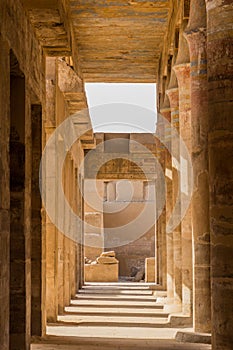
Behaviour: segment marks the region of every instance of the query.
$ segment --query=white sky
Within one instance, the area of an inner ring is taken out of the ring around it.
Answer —
[[[123,132],[127,133],[134,132],[149,132],[153,133],[155,131],[156,115],[156,84],[145,84],[139,83],[135,84],[125,83],[86,83],[85,88],[94,132]],[[97,108],[93,108],[96,106],[100,106]],[[128,104],[132,106],[124,105]]]

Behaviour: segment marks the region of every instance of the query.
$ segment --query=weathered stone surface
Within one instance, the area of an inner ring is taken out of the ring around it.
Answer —
[[[114,264],[118,263],[118,260],[114,257],[105,256],[101,256],[97,258],[97,263],[100,264]]]
[[[113,264],[101,264],[89,265],[85,265],[84,272],[85,270],[85,282],[118,282],[118,271],[119,267],[117,262]]]
[[[184,36],[184,30],[187,24],[184,20],[180,33],[179,48],[175,66],[173,68],[176,74],[179,90],[179,119],[180,135],[185,143],[190,154],[192,150],[191,145],[192,144],[191,129],[190,93],[190,61],[188,45]],[[188,315],[192,314],[192,262],[192,220],[191,207],[189,207],[181,223],[182,241],[182,302],[183,312]],[[181,189],[189,184],[185,184],[186,178],[181,177],[180,181],[181,191],[181,211],[185,200],[185,193]]]
[[[71,12],[74,19],[74,31],[77,39],[80,56],[80,62],[85,81],[92,81],[138,82],[155,82],[156,78],[156,69],[158,62],[161,42],[167,26],[168,10],[169,4],[167,1],[159,2],[147,1],[143,2],[135,1],[126,2],[122,0],[109,3],[101,0],[97,3],[93,1],[87,3],[83,0],[78,2],[71,0],[70,5]]]
[[[155,262],[156,264],[155,258],[151,257],[152,258],[146,258],[145,261],[145,282],[151,282],[155,283],[156,281],[156,267]]]
[[[106,251],[100,254],[102,255],[100,256],[105,257],[115,257],[116,255],[117,254],[113,251]]]
[[[9,145],[8,147],[10,125],[9,104],[5,103],[10,100],[10,93],[9,89],[10,83],[9,79],[10,67],[10,57],[9,46],[6,40],[0,34],[0,43],[2,50],[0,57],[0,73],[1,77],[0,86],[0,144],[0,285],[1,283],[0,296],[1,309],[0,318],[0,335],[2,350],[9,350],[9,311],[10,303],[9,296],[10,260],[9,248],[10,246],[10,190],[9,185],[10,181],[9,156],[8,154],[9,150]]]
[[[225,350],[232,348],[233,339],[232,328],[233,321],[232,317],[233,309],[233,305],[231,296],[233,288],[233,266],[232,262],[233,240],[233,227],[232,216],[233,204],[232,197],[233,189],[232,184],[233,168],[233,154],[232,150],[233,130],[232,107],[232,92],[233,88],[232,69],[233,49],[232,40],[232,26],[231,26],[233,10],[231,2],[206,1],[207,15],[207,67],[208,89],[208,132],[210,200],[210,211],[209,215],[210,221],[211,263],[212,318],[212,349]]]
[[[191,122],[192,144],[192,163],[194,175],[194,191],[192,201],[192,221],[194,253],[193,261],[194,267],[193,292],[194,326],[194,331],[210,333],[211,329],[211,309],[210,286],[210,252],[209,229],[209,222],[208,218],[209,214],[208,152],[208,101],[207,78],[206,34],[206,15],[205,2],[201,0],[191,0],[190,18],[185,33],[189,46],[191,69],[190,73],[191,93]]]
[[[139,282],[145,279],[145,267],[141,267],[137,273],[136,274],[134,278],[133,279],[134,282]]]
[[[180,224],[173,230],[173,248],[174,270],[174,303],[181,307],[182,299],[182,258],[181,235],[181,226]],[[171,124],[174,129],[179,133],[179,93],[177,80],[173,69],[172,69],[170,81],[166,93],[168,97],[170,102],[171,114]],[[177,203],[177,197],[180,191],[179,184],[179,178],[177,166],[177,160],[179,159],[180,147],[179,141],[172,137],[171,141],[172,161],[172,194],[173,208]],[[179,205],[175,219],[180,220],[180,205]],[[176,57],[174,56],[173,66],[175,63]]]

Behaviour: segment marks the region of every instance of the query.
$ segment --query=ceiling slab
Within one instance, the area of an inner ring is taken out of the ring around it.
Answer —
[[[151,1],[133,0],[69,0],[70,10],[75,39],[77,43],[80,67],[85,81],[92,82],[156,82],[159,59],[168,23],[169,4],[168,0]]]

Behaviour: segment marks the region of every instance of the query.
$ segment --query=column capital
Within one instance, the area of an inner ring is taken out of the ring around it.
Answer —
[[[160,110],[160,114],[164,116],[164,114],[169,113],[170,113],[171,109],[170,107],[164,107],[166,108],[161,108]]]
[[[175,66],[182,64],[185,64],[190,62],[189,48],[188,45],[187,41],[185,38],[184,34],[186,27],[187,23],[185,20],[182,25],[182,31],[180,32],[179,39],[179,47],[177,56],[175,64]]]
[[[190,12],[188,24],[185,30],[185,35],[190,35],[197,32],[206,30],[206,5],[205,0],[191,0],[190,7]]]
[[[171,119],[174,114],[175,111],[177,115],[178,114],[179,108],[179,91],[178,87],[176,88],[166,90],[166,93],[168,97],[170,102],[171,112]]]
[[[206,41],[207,35],[206,28],[198,28],[194,31],[186,31],[184,34],[189,46],[190,57],[190,61],[192,62],[198,60],[201,56],[201,60],[202,60],[206,58]]]
[[[179,96],[179,88],[177,87],[169,89],[168,90],[167,88],[166,93],[169,99],[171,108],[172,108],[172,105],[171,100],[173,100],[173,96],[175,96],[177,99]]]
[[[175,72],[177,78],[179,81],[179,78],[183,78],[188,77],[189,79],[190,74],[191,64],[189,63],[181,63],[183,64],[178,64],[173,67],[173,69]],[[187,80],[188,82],[188,79]],[[179,83],[178,84],[179,86]]]
[[[198,41],[205,42],[206,40],[207,32],[206,27],[198,27],[194,29],[190,29],[189,31],[188,27],[184,33],[184,36],[189,44],[191,40],[192,41]]]

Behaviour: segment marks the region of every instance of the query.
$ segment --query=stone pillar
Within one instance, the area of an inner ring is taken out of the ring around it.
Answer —
[[[41,277],[42,295],[42,303],[41,307],[42,313],[42,336],[44,337],[46,334],[47,317],[46,302],[46,249],[46,211],[42,202],[41,217],[41,241],[42,249],[41,254],[42,252],[42,262],[41,267],[42,273]],[[43,150],[46,144],[46,134],[45,130],[46,120],[46,102],[44,99],[42,109],[42,127],[41,134],[42,150]]]
[[[0,44],[1,48],[0,63],[0,77],[1,75],[0,84],[0,138],[1,142],[0,153],[0,230],[1,234],[0,255],[0,282],[1,286],[0,291],[0,303],[1,307],[0,328],[0,335],[2,350],[9,350],[9,292],[10,248],[10,190],[9,186],[10,182],[9,167],[9,145],[10,123],[10,111],[9,107],[10,103],[10,54],[8,44],[0,35]]]
[[[207,79],[206,35],[206,13],[205,0],[192,0],[191,2],[189,23],[185,31],[185,36],[189,45],[191,68],[191,123],[192,145],[192,163],[194,179],[194,189],[192,199],[192,220],[193,242],[193,275],[193,324],[195,332],[211,332],[211,307],[210,284],[210,246],[209,223],[209,195],[208,160],[208,102]]]
[[[57,230],[55,225],[51,221],[47,214],[46,217],[46,300],[47,322],[56,322],[57,318],[58,311],[57,306]],[[54,194],[54,210],[56,210],[55,202],[56,203],[55,197],[56,189],[54,185],[55,181],[51,178],[50,189]],[[46,133],[47,141],[56,128],[54,127],[46,128]],[[49,167],[49,164],[46,164],[46,167]],[[52,152],[56,152],[55,148]],[[54,178],[56,175],[54,173]],[[55,155],[52,156],[55,157]],[[54,188],[51,187],[54,186]]]
[[[173,247],[174,269],[174,303],[177,307],[179,312],[181,308],[182,298],[182,261],[181,238],[181,225],[179,224],[173,231]],[[170,102],[171,116],[171,123],[172,127],[176,130],[179,136],[179,93],[177,80],[175,76],[174,70],[171,71],[171,77],[168,88],[166,92]],[[173,208],[176,204],[177,198],[180,190],[179,179],[179,175],[177,167],[177,160],[179,160],[180,154],[179,140],[173,137],[171,140],[172,162],[172,190]],[[178,210],[176,219],[180,220],[180,210]]]
[[[171,216],[173,204],[172,201],[172,160],[169,148],[171,148],[171,131],[170,127],[171,115],[170,104],[168,99],[165,94],[165,100],[161,109],[160,110],[161,115],[167,120],[169,124],[165,124],[164,131],[164,139],[166,146],[167,144],[168,149],[165,149],[165,170],[166,192],[166,226]],[[174,275],[173,252],[173,234],[166,232],[166,228],[165,228],[167,255],[166,253],[167,259],[167,298],[166,303],[172,305],[174,298]]]
[[[58,313],[57,302],[57,231],[56,226],[52,223],[46,214],[46,306],[47,322],[56,322],[57,318],[57,311]],[[56,112],[55,108],[56,88],[56,59],[52,57],[46,58],[46,119],[44,124],[45,132],[45,141],[47,142],[49,138],[54,131],[56,127]],[[56,173],[53,174],[53,179],[46,179],[52,182],[48,183],[49,188],[54,194],[53,200],[55,205],[53,206],[55,213],[57,209],[56,205],[57,201],[56,194],[56,188],[55,183]],[[57,149],[52,149],[53,155],[52,154],[53,159],[56,159],[55,156]],[[48,164],[46,164],[46,168],[50,166],[48,159]],[[46,174],[46,169],[44,169],[44,170]]]
[[[233,190],[233,134],[232,99],[233,83],[232,76],[233,72],[232,68],[233,52],[232,27],[233,10],[232,1],[228,1],[206,0],[207,12],[207,60],[209,115],[209,171],[210,193],[210,230],[211,252],[211,277],[212,299],[212,346],[214,350],[228,350],[232,349],[233,339],[233,304],[232,300],[233,292],[233,261],[232,257],[233,249],[233,222],[232,218],[233,206],[232,196]]]
[[[81,235],[80,254],[80,287],[82,287],[83,286],[85,281],[84,280],[84,242],[84,199],[82,195],[81,196],[81,214],[82,220],[81,231]],[[83,173],[80,177],[81,184],[80,185],[82,189],[82,193],[84,193],[84,177]]]
[[[166,236],[166,203],[164,208],[157,220],[156,230],[157,234],[157,282],[159,284],[166,290],[167,286],[167,259]],[[164,139],[164,124],[160,115],[158,117],[156,128],[156,136],[159,137],[155,139],[156,144],[157,158],[163,171],[165,172],[165,146],[159,141]],[[164,199],[159,197],[160,191],[156,191],[156,210],[158,210],[160,201]],[[161,188],[164,184],[162,183],[164,178],[158,177],[156,181],[156,188]]]
[[[79,289],[79,279],[81,262],[80,257],[80,252],[79,233],[79,228],[80,230],[79,226],[77,229],[76,242],[75,265],[75,269],[76,287],[75,285],[76,293]],[[78,167],[76,163],[75,166],[74,170],[75,174],[75,203],[76,213],[80,218],[80,202],[79,204],[80,198],[79,194],[78,179]]]
[[[75,258],[75,251],[76,246],[75,237],[73,237],[71,243],[71,261],[70,268],[71,288],[71,297],[74,297],[76,293],[76,282],[75,263],[76,259]],[[75,180],[74,161],[72,157],[71,160],[71,193],[70,204],[73,211],[76,212],[75,203]]]
[[[10,77],[10,124],[11,128],[10,141],[10,208],[11,212],[10,227],[10,349],[29,349],[30,343],[30,334],[31,288],[31,251],[30,247],[31,243],[31,154],[31,124],[30,105],[28,95],[28,90],[26,93],[25,79],[23,74],[19,69],[16,57],[11,51],[11,59],[14,63],[10,68],[16,67]]]
[[[75,243],[74,238],[76,237],[70,237],[69,240],[70,245],[69,256],[69,276],[70,283],[69,281],[70,289],[70,298],[75,296],[76,291],[75,286],[75,277],[74,273],[75,269],[74,261],[75,255]],[[69,151],[68,156],[68,177],[67,177],[69,189],[68,194],[68,200],[70,207],[70,209],[74,211],[74,179],[73,160],[72,155]],[[69,225],[70,227],[70,223],[69,221]]]
[[[64,238],[63,234],[59,231],[58,230],[58,235],[57,244],[58,242],[57,251],[57,259],[58,263],[57,270],[57,291],[58,295],[57,299],[58,305],[58,313],[61,314],[63,313],[64,309],[64,249],[63,251],[64,243]]]
[[[183,30],[181,29],[179,40],[179,50],[175,65],[173,68],[176,74],[179,90],[179,111],[180,131],[180,135],[185,143],[191,155],[191,128],[190,105],[190,71],[189,52],[187,43],[183,35]],[[184,314],[191,316],[192,310],[192,229],[191,224],[192,220],[191,213],[191,207],[189,207],[181,223],[182,237],[182,309]],[[181,212],[183,207],[183,202],[182,198],[185,197],[185,184],[181,174],[180,184],[181,192]],[[186,25],[185,20],[182,27],[183,29]]]
[[[64,256],[64,271],[63,276],[64,296],[64,305],[67,306],[70,304],[70,238],[65,235],[64,236],[63,244]],[[70,180],[69,176],[70,172],[69,169],[70,157],[68,153],[67,155],[64,163],[63,176],[63,183],[64,193],[66,197],[68,202],[69,202],[69,184]],[[64,226],[65,230],[64,232],[68,232],[70,219],[68,208],[65,208],[65,210],[63,214],[64,216],[64,222],[65,222]]]
[[[31,228],[31,335],[41,336],[43,332],[42,326],[43,322],[43,317],[42,312],[43,306],[40,306],[43,304],[42,285],[42,228],[41,205],[42,207],[39,185],[39,174],[40,162],[42,151],[42,109],[40,104],[33,104],[31,107],[31,119],[32,127],[31,125],[32,151],[32,157],[31,172],[32,176],[31,180],[32,184],[31,205],[31,221],[32,219]]]
[[[32,125],[31,116],[32,118],[31,110],[30,89],[28,86],[28,82],[24,81],[25,89],[25,173],[24,196],[24,221],[25,259],[25,292],[26,296],[25,315],[25,334],[26,332],[25,341],[25,349],[30,349],[31,331],[31,247],[31,243],[32,234],[31,236],[32,226],[31,227],[32,219],[32,156]]]

